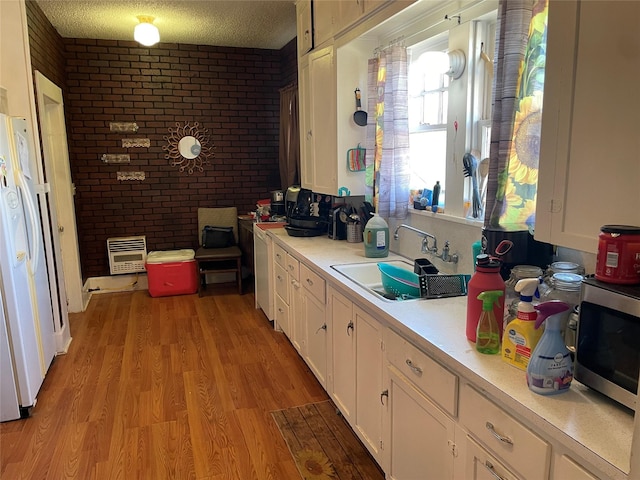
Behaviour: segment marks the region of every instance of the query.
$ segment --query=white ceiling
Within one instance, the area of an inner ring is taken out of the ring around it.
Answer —
[[[36,0],[48,19],[63,38],[83,38],[117,40],[133,40],[133,29],[138,22],[137,15],[155,16],[154,23],[160,31],[160,42],[272,49],[280,49],[296,36],[296,18],[294,0],[277,1],[273,0],[233,0],[229,1],[217,0]]]

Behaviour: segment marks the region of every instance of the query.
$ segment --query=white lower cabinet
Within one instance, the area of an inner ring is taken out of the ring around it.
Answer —
[[[380,323],[332,287],[328,292],[329,313],[331,317],[331,360],[332,370],[329,383],[329,393],[339,409],[356,434],[379,464],[384,468],[382,444],[382,430],[383,412],[386,408],[381,397],[383,389],[384,356],[383,347],[383,332]]]
[[[304,263],[300,263],[300,282],[302,286],[302,312],[303,320],[306,325],[306,340],[303,352],[303,358],[323,387],[327,387],[328,345],[329,326],[326,311],[326,299],[325,280],[307,267]]]
[[[598,477],[589,472],[567,455],[561,454],[556,454],[554,458],[554,465],[552,479],[555,480],[598,480]]]
[[[468,480],[517,480],[517,477],[512,473],[498,460],[469,436],[467,434],[465,448],[465,465],[464,478]]]
[[[462,387],[460,393],[459,409],[460,421],[463,426],[474,438],[487,447],[490,452],[502,463],[508,466],[520,479],[535,480],[548,480],[551,456],[551,445],[507,413],[494,402],[480,393],[465,382]]]
[[[455,422],[405,379],[393,366],[388,366],[388,391],[389,413],[386,417],[385,426],[385,441],[388,456],[386,470],[387,479],[400,480],[433,479],[445,480],[453,478],[455,449]]]

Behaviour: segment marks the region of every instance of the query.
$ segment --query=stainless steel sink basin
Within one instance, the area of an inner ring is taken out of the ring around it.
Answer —
[[[383,260],[379,261],[345,264],[330,265],[332,268],[350,280],[364,288],[385,301],[403,301],[422,300],[420,298],[400,296],[387,292],[383,287],[380,272],[377,265],[379,263],[385,263],[407,269],[413,273],[414,265],[412,262],[401,260]]]

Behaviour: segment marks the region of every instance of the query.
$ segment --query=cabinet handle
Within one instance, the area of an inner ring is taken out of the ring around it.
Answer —
[[[289,264],[288,267],[289,270],[292,271],[293,271],[294,267],[293,269],[293,265]]]
[[[496,432],[496,431],[493,424],[489,422],[486,422],[486,427],[492,434],[495,438],[504,443],[511,445],[513,445],[513,441],[508,437],[503,436]]]
[[[382,405],[385,405],[383,398],[386,397],[388,398],[389,394],[389,393],[388,389],[385,389],[380,395],[380,400]]]
[[[496,480],[506,480],[501,476],[496,472],[494,467],[492,463],[487,460],[486,460],[484,464],[484,466],[489,472]]]
[[[349,336],[351,335],[350,330],[353,331],[354,327],[353,321],[350,321],[348,325],[347,326],[347,335]]]
[[[281,255],[280,254],[276,254],[276,257],[279,259],[281,259]]]
[[[406,364],[418,375],[422,375],[423,371],[420,367],[414,365],[412,361],[410,359],[406,359]]]
[[[309,286],[313,286],[313,281],[309,278],[307,278],[306,281]]]
[[[327,327],[326,323],[324,324],[320,327],[318,329],[316,332],[316,334],[320,332],[320,330],[325,330],[326,332],[327,328]]]

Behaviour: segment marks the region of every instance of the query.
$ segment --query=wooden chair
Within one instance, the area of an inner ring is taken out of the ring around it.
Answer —
[[[210,273],[235,273],[238,288],[238,292],[241,296],[243,292],[242,285],[242,253],[240,249],[237,245],[238,239],[238,230],[237,207],[223,207],[221,208],[198,208],[198,221],[199,247],[195,254],[195,258],[199,276],[199,296],[202,296],[202,292],[206,287],[206,275]],[[202,230],[206,225],[213,226],[218,226],[233,227],[233,231],[236,243],[236,245],[222,248],[204,248],[202,245]]]

